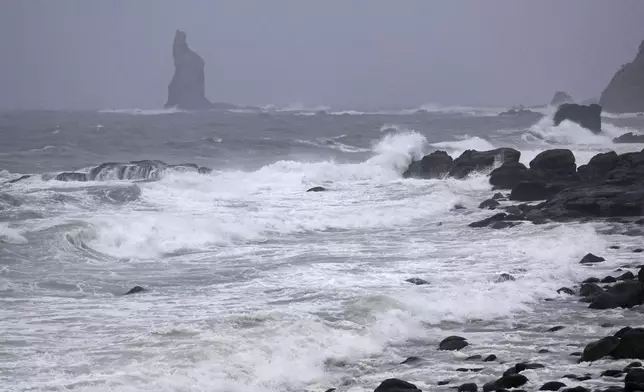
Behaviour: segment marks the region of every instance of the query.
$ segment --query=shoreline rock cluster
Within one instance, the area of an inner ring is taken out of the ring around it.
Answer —
[[[472,223],[471,227],[486,227],[492,225],[496,228],[510,227],[521,221],[540,223],[550,220],[559,221],[618,217],[627,218],[644,216],[644,151],[619,154],[611,152],[597,154],[585,165],[577,166],[574,154],[569,149],[552,149],[541,152],[527,166],[519,162],[521,152],[511,148],[501,148],[488,151],[468,150],[455,159],[443,151],[435,151],[425,156],[421,160],[412,162],[402,177],[406,178],[437,179],[449,177],[462,178],[474,173],[489,173],[489,181],[495,190],[510,190],[509,199],[516,202],[541,202],[537,204],[522,204],[506,207],[506,213],[499,213],[483,221]],[[497,194],[495,198],[482,202],[481,208],[497,209],[499,205],[498,200],[503,198],[503,194]],[[644,221],[634,221],[641,225]]]

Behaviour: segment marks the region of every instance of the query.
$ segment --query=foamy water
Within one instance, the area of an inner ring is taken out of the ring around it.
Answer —
[[[400,176],[410,162],[437,148],[456,156],[465,150],[516,146],[526,163],[545,147],[572,148],[581,163],[600,150],[634,147],[612,145],[612,137],[625,130],[607,127],[607,136],[595,136],[566,123],[557,128],[543,122],[496,134],[436,134],[388,119],[374,126],[364,142],[352,144],[351,123],[332,123],[336,135],[302,135],[294,144],[289,136],[282,138],[287,145],[319,148],[318,159],[294,160],[285,155],[252,169],[215,165],[211,174],[167,172],[156,182],[136,182],[142,193],[134,202],[105,202],[104,190],[132,186],[129,181],[61,182],[38,176],[8,184],[18,173],[1,172],[2,191],[21,200],[20,206],[2,204],[0,228],[0,328],[7,337],[0,360],[0,376],[10,390],[143,391],[287,391],[314,390],[369,391],[388,376],[403,377],[430,391],[443,379],[483,382],[494,378],[509,365],[489,364],[482,373],[456,374],[456,367],[483,365],[462,362],[466,355],[494,353],[506,362],[536,360],[549,364],[547,370],[526,372],[533,387],[574,370],[565,344],[581,344],[606,332],[599,326],[608,319],[621,324],[638,319],[636,315],[608,311],[591,313],[575,300],[556,294],[556,290],[592,276],[605,276],[622,264],[634,261],[627,252],[608,250],[608,245],[619,244],[626,250],[638,245],[638,237],[602,234],[602,224],[522,224],[510,230],[471,229],[466,224],[491,215],[476,206],[494,193],[484,175],[475,175],[463,180],[403,180]],[[451,334],[466,335],[473,345],[462,353],[436,352],[438,341]],[[607,256],[608,262],[590,269],[577,263],[588,252]],[[428,359],[427,366],[412,367],[398,364],[412,354]],[[235,135],[219,128],[222,148],[232,148]],[[150,291],[126,298],[120,295],[136,284]],[[411,276],[426,279],[430,285],[415,286],[403,281]],[[546,335],[541,331],[555,325],[566,325],[563,333]],[[329,150],[347,155],[343,163],[324,155]],[[511,273],[517,280],[498,283],[500,273]],[[312,186],[325,186],[328,192],[306,193]],[[546,347],[554,352],[538,357],[536,349]],[[211,125],[205,125],[204,134],[212,135]],[[260,137],[282,140],[271,133]],[[291,121],[314,121],[313,116]]]

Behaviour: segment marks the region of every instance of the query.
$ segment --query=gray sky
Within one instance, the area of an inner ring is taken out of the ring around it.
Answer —
[[[597,97],[621,64],[631,61],[644,37],[644,1],[640,0],[473,0],[469,1],[385,0],[200,0],[1,0],[0,7],[0,108],[162,108],[173,69],[171,46],[177,27],[187,32],[189,45],[206,60],[207,97],[212,101],[224,101],[239,104],[286,104],[298,102],[308,105],[416,107],[422,103],[489,105],[535,104],[548,102],[556,90],[561,89],[580,99]]]

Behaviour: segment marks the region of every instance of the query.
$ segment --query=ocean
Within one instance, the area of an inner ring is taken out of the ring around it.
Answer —
[[[425,391],[448,390],[452,384],[493,381],[509,366],[522,361],[542,362],[546,369],[526,370],[530,390],[567,373],[596,374],[629,361],[602,361],[581,365],[570,353],[581,350],[589,342],[642,319],[640,310],[591,310],[576,298],[555,292],[562,286],[570,287],[591,276],[616,275],[615,268],[642,263],[642,255],[631,251],[643,242],[641,235],[621,231],[611,222],[525,224],[502,230],[469,228],[469,223],[492,215],[477,204],[495,194],[484,172],[461,180],[425,180],[401,178],[409,163],[436,149],[456,157],[468,149],[517,148],[525,165],[543,149],[571,148],[580,166],[600,151],[641,151],[642,144],[614,144],[611,139],[625,132],[644,133],[644,117],[604,114],[604,134],[595,135],[571,122],[552,127],[552,108],[540,109],[546,116],[497,116],[498,108],[443,108],[431,106],[422,111],[336,112],[314,109],[187,112],[173,110],[49,111],[3,111],[0,117],[0,391],[218,391],[227,392],[372,391],[384,378],[397,377],[412,382]],[[193,163],[213,170],[209,173],[168,169],[154,178],[110,179],[83,182],[54,180],[57,172],[85,172],[102,163],[159,160],[169,164]],[[465,336],[471,345],[458,352],[436,350],[440,341],[450,335]],[[605,257],[606,262],[590,267],[578,263],[589,252]],[[569,380],[567,385],[607,386],[611,381],[597,376],[583,383]],[[498,360],[485,363],[467,356],[496,354]],[[122,295],[136,285],[147,290],[135,295]],[[427,285],[409,284],[406,278],[426,279]],[[316,185],[327,188],[327,192],[305,192]],[[422,360],[400,364],[412,355]],[[511,274],[515,280],[499,279],[500,274]],[[566,327],[558,332],[547,332],[553,326]]]

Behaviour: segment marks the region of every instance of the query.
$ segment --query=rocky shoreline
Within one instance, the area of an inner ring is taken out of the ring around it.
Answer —
[[[429,385],[422,376],[416,379],[410,377],[388,378],[375,388],[375,392],[415,392],[423,390],[454,390],[459,392],[526,391],[538,390],[576,392],[598,391],[605,392],[627,392],[644,391],[644,368],[641,361],[644,357],[644,329],[635,325],[621,327],[622,320],[614,314],[610,314],[616,323],[601,323],[600,319],[594,320],[609,333],[598,339],[582,338],[583,344],[551,344],[543,348],[537,343],[533,351],[525,350],[520,354],[524,359],[517,362],[493,353],[489,348],[477,349],[476,333],[472,338],[465,333],[445,337],[434,349],[436,354],[427,353],[427,357],[413,356],[405,359],[397,366],[403,374],[408,368],[430,369],[428,359],[437,360],[441,352],[453,352],[456,363],[449,377]],[[580,311],[590,317],[597,312],[604,312],[607,307],[595,305],[605,304],[608,297],[628,301],[609,307],[626,308],[641,314],[636,308],[644,303],[644,266],[635,262],[619,268],[612,274],[603,278],[588,278],[574,287],[562,287],[546,302],[560,307],[563,302],[583,304],[587,309]],[[566,332],[571,326],[555,325],[551,326],[531,327],[533,334],[542,336],[542,342]],[[606,261],[604,257],[588,254],[578,262],[590,269]],[[644,252],[644,248],[622,249],[616,245],[608,247],[607,252],[628,252],[633,260]],[[420,285],[428,283],[418,278],[409,278],[408,283]],[[506,275],[500,282],[515,280],[511,275]],[[551,359],[553,354],[559,355],[556,362]],[[509,335],[520,332],[508,331]],[[530,327],[520,325],[518,329]]]

